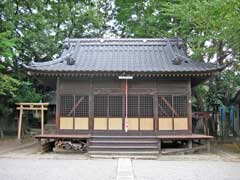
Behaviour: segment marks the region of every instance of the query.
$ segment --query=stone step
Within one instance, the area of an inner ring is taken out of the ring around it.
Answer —
[[[97,143],[101,144],[99,143],[108,144],[123,144],[121,143],[126,144],[124,143],[131,144],[149,144],[158,143],[158,141],[147,141],[143,140],[143,141],[138,140],[140,141],[126,140],[90,140],[89,143]]]
[[[117,135],[109,136],[98,135],[94,135],[90,137],[95,138],[103,138],[116,139],[120,139],[118,138],[122,139],[120,138],[127,139],[132,139],[130,138],[137,139],[156,139],[156,136],[136,136],[130,135],[132,136],[128,135],[130,136],[115,136]]]
[[[97,158],[112,159],[127,158],[135,159],[139,159],[154,160],[158,158],[158,156],[156,155],[100,155],[90,154],[89,156],[93,158]]]
[[[110,155],[108,156],[117,155],[121,155],[130,156],[128,155],[135,156],[143,156],[141,155],[146,156],[157,156],[159,155],[159,151],[155,151],[157,150],[153,151],[88,151],[88,154],[91,155]]]
[[[104,146],[98,145],[91,145],[90,144],[89,149],[95,148],[102,149],[107,149],[105,148],[110,149],[156,149],[159,147],[157,146],[148,146],[150,145],[146,146],[139,146],[137,145],[133,146],[129,145],[125,146],[119,145],[110,146],[106,146],[102,145]]]

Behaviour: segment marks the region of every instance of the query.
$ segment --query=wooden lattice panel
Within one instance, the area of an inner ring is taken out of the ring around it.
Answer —
[[[123,96],[109,96],[109,117],[123,117]]]
[[[128,96],[128,117],[138,117],[139,115],[139,107],[138,109],[139,105],[139,97],[137,96]]]
[[[75,96],[75,113],[74,113],[76,117],[88,117],[89,113],[89,97],[87,96],[82,96],[78,95],[80,96]]]
[[[159,96],[158,99],[158,113],[159,117],[172,117],[173,113],[171,108],[172,106],[173,101],[172,96]]]
[[[60,98],[60,116],[65,117],[69,117],[73,116],[73,112],[72,110],[74,105],[74,96],[70,95],[61,95]],[[72,111],[72,114],[71,112]]]
[[[166,95],[168,96],[159,96],[158,99],[158,113],[159,117],[186,117],[188,113],[187,108],[188,104],[187,100],[187,96],[186,95],[182,95],[176,96]]]
[[[151,96],[140,96],[140,117],[153,117],[153,97]]]
[[[187,107],[188,103],[187,100],[187,96],[181,95],[183,96],[173,96],[173,106],[176,112],[177,112],[177,116],[175,114],[175,117],[179,116],[177,117],[187,117]]]
[[[94,96],[94,116],[97,117],[107,117],[108,113],[108,96],[98,95],[100,96]]]

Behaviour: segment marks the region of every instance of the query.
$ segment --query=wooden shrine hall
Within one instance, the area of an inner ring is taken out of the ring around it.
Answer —
[[[223,69],[215,64],[194,61],[187,57],[185,53],[185,47],[181,39],[165,39],[67,39],[64,41],[63,50],[59,58],[53,60],[48,62],[31,62],[31,64],[25,66],[29,75],[40,80],[46,85],[56,89],[56,134],[46,134],[37,136],[37,138],[57,141],[62,140],[77,139],[86,140],[86,145],[89,152],[102,152],[103,148],[107,152],[122,148],[131,151],[139,150],[142,146],[142,151],[161,148],[161,140],[181,140],[188,141],[204,139],[211,139],[211,136],[192,134],[192,118],[191,95],[191,88],[208,79]]]

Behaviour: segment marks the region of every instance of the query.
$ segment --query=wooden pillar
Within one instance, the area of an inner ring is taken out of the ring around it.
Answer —
[[[22,122],[23,109],[23,105],[20,105],[20,111],[19,115],[18,128],[18,140],[21,140],[21,136]]]
[[[124,123],[125,121],[124,128],[125,132],[128,132],[128,82],[126,78],[125,83],[125,119]],[[138,119],[138,131],[140,129],[139,124],[140,124]]]
[[[0,129],[0,138],[3,138],[4,137],[4,133],[2,129]]]
[[[210,139],[208,139],[206,140],[207,146],[207,152],[210,153],[211,151],[211,144]]]
[[[56,130],[58,131],[60,127],[60,79],[61,78],[57,77],[56,92]]]
[[[89,129],[90,131],[94,130],[94,97],[93,93],[94,95],[93,90],[93,80],[91,77],[90,81],[90,85],[89,90],[90,88],[89,93]]]
[[[160,138],[159,140],[158,144],[159,142],[158,147],[160,153],[161,150],[161,144],[162,142]]]
[[[153,97],[153,109],[154,123],[154,131],[157,132],[158,130],[158,96],[155,94]]]
[[[45,134],[44,133],[44,107],[45,106],[41,105],[41,135]]]
[[[188,140],[188,148],[191,149],[192,149],[192,140]]]
[[[191,134],[192,132],[192,109],[191,94],[191,79],[189,79],[188,84],[188,99],[187,97],[188,101],[188,107],[187,105],[188,109],[188,129]]]

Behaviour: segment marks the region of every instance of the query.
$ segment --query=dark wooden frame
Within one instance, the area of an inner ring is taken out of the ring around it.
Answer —
[[[123,96],[125,102],[123,83],[117,79],[113,78],[82,78],[78,79],[72,78],[59,78],[58,76],[56,86],[56,125],[58,133],[69,134],[84,134],[94,132],[93,126],[94,112],[94,103],[93,105],[95,95],[107,95],[109,96],[114,95],[118,95]],[[191,80],[186,78],[179,79],[171,78],[167,78],[162,79],[154,78],[149,79],[145,78],[139,78],[135,80],[129,81],[130,86],[132,82],[136,86],[129,87],[129,95],[137,95],[139,99],[141,95],[149,95],[153,97],[153,109],[154,129],[150,133],[160,134],[164,135],[173,134],[188,134],[192,132],[191,125],[191,104],[189,103],[191,100]],[[60,100],[60,95],[66,93],[71,93],[77,95],[89,95],[89,130],[59,130],[60,111],[60,105],[59,107]],[[156,106],[158,103],[158,96],[163,95],[183,95],[184,93],[187,97],[188,101],[188,130],[158,130],[158,107]],[[128,134],[149,134],[149,131],[140,130],[140,126],[138,131],[132,131]],[[161,92],[161,82],[165,83],[164,84],[165,92]],[[122,134],[117,129],[112,132],[105,132],[110,133]],[[123,120],[125,113],[124,103],[123,104]],[[174,92],[170,94],[165,93],[169,90]],[[69,81],[70,79],[71,83],[66,85],[64,83]],[[70,85],[71,90],[65,88]],[[108,86],[113,86],[111,87],[105,87],[104,83]],[[184,87],[184,90],[181,90],[180,86]],[[124,128],[124,120],[122,125]],[[105,131],[97,131],[103,133]],[[119,84],[116,84],[117,80]],[[175,91],[173,87],[176,87]],[[138,117],[139,121],[141,119]],[[103,82],[103,85],[100,83]],[[113,82],[113,84],[110,83]]]

